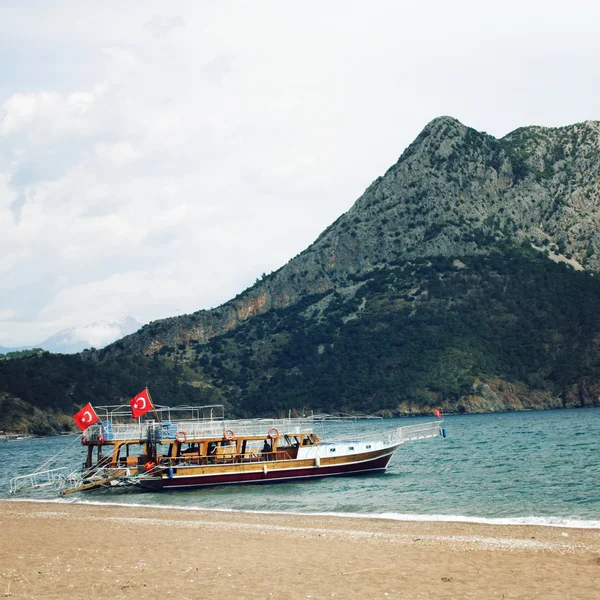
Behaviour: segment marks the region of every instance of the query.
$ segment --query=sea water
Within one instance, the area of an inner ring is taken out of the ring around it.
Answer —
[[[134,488],[99,490],[65,497],[61,502],[90,502],[206,509],[355,515],[417,520],[458,520],[500,523],[527,523],[600,528],[600,408],[454,416],[444,417],[447,437],[407,443],[397,450],[385,474],[329,478],[291,483],[228,486],[158,493],[140,492]],[[86,453],[74,435],[0,443],[0,497],[7,498],[10,477],[33,471],[61,450],[62,464],[81,465]],[[432,419],[406,418],[374,421],[356,421],[324,424],[316,431],[323,439],[332,436],[358,440],[365,434]],[[50,497],[47,489],[33,496],[44,500]]]

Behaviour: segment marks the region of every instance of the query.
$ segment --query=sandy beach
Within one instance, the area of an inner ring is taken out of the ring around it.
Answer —
[[[529,526],[498,526],[458,523],[406,522],[380,519],[200,511],[116,506],[5,501],[0,503],[0,597],[46,599],[107,598],[111,599],[206,598],[318,599],[325,598],[437,598],[498,598],[591,599],[600,597],[600,530]]]

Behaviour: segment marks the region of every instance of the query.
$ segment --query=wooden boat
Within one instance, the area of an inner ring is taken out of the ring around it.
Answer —
[[[87,449],[87,458],[80,473],[64,476],[62,495],[104,487],[136,486],[153,490],[171,490],[244,483],[266,483],[369,473],[384,473],[395,450],[405,442],[435,437],[445,433],[441,420],[394,428],[388,431],[375,433],[360,440],[339,440],[321,441],[315,429],[322,424],[321,418],[309,417],[278,419],[224,420],[222,405],[201,407],[157,407],[153,419],[124,423],[125,413],[123,407],[99,407],[104,413],[104,418],[84,431],[80,441]]]

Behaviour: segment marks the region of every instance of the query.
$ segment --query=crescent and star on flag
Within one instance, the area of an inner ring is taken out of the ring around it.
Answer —
[[[83,431],[100,420],[90,402],[79,411],[75,414],[73,418],[75,422],[79,429]]]
[[[148,389],[146,388],[130,400],[130,404],[132,413],[132,418],[136,419],[142,416],[148,412],[154,409],[150,396]]]

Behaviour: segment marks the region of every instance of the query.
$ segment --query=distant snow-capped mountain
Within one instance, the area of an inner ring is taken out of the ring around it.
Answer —
[[[142,326],[134,317],[126,316],[112,321],[98,321],[85,326],[66,329],[51,336],[36,346],[55,353],[75,353],[91,347],[99,349],[117,340],[138,330]]]
[[[110,321],[98,321],[82,327],[74,327],[63,330],[51,336],[38,344],[29,347],[9,348],[0,347],[0,353],[35,348],[40,348],[55,353],[76,353],[88,348],[94,348],[99,349],[117,340],[138,330],[142,326],[136,319],[130,316],[126,316]]]

